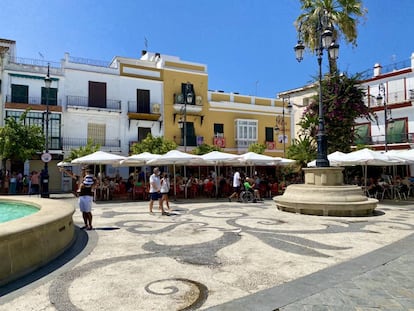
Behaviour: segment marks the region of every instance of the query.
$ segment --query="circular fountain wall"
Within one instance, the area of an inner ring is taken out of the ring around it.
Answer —
[[[46,264],[64,252],[70,246],[74,239],[74,226],[72,218],[74,211],[73,206],[61,200],[43,199],[37,197],[19,196],[8,197],[4,196],[0,196],[0,200],[18,202],[32,205],[40,209],[39,211],[29,216],[6,222],[0,224],[0,256],[2,263],[0,266],[0,286],[18,278]]]
[[[343,168],[333,167],[325,168],[307,168],[303,169],[305,176],[305,183],[289,185],[283,195],[272,198],[276,203],[277,208],[282,211],[313,215],[334,216],[367,216],[372,214],[377,205],[378,200],[366,197],[360,187],[352,185],[344,185],[342,172]]]

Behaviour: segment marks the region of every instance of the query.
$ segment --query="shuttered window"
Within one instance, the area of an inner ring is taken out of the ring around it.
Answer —
[[[106,125],[102,124],[88,123],[88,127],[87,134],[88,139],[92,139],[94,144],[106,145],[105,144],[106,132]]]
[[[26,85],[22,85],[12,84],[11,88],[12,96],[12,102],[15,103],[26,103],[27,105],[28,101],[29,87]]]
[[[137,112],[140,113],[150,113],[150,92],[149,90],[137,89]]]
[[[357,145],[365,145],[370,144],[371,140],[370,133],[370,128],[369,130],[370,125],[368,124],[360,124],[362,125],[357,125],[355,126],[354,135],[354,144]]]
[[[89,90],[88,103],[89,107],[107,108],[106,107],[107,98],[106,93],[106,83],[89,81]]]
[[[48,91],[46,87],[42,87],[41,92],[41,104],[44,105],[48,104],[49,105],[57,105],[57,88],[49,88],[49,93],[47,93]]]

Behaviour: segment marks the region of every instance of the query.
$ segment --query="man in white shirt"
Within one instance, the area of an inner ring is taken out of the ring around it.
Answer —
[[[232,200],[232,198],[236,197],[238,198],[239,196],[241,183],[241,179],[240,174],[238,169],[236,169],[236,171],[233,176],[233,191],[234,191],[230,197],[228,199],[230,203]]]
[[[162,215],[167,215],[167,214],[163,209],[161,203],[161,190],[160,171],[158,167],[157,167],[153,169],[153,174],[151,175],[149,180],[150,184],[149,195],[150,199],[149,208],[149,212],[152,213],[153,211],[153,204],[155,200],[158,200],[159,206],[160,211],[161,209]]]

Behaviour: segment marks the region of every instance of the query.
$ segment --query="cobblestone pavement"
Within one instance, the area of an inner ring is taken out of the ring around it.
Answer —
[[[148,213],[148,202],[107,202],[95,204],[93,210],[95,231],[77,231],[77,240],[71,250],[47,266],[25,278],[0,288],[0,310],[225,310],[414,310],[414,202],[381,202],[373,217],[319,217],[280,212],[271,200],[260,203],[244,204],[217,200],[204,202],[184,201],[171,203],[173,210],[170,216]],[[83,225],[78,208],[73,218],[78,226]],[[75,198],[55,198],[69,200],[76,206]]]

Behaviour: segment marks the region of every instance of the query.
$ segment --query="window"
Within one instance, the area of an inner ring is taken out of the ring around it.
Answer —
[[[106,104],[107,100],[106,95],[106,83],[89,81],[89,87],[88,106],[91,107],[106,108]]]
[[[186,133],[187,131],[186,140],[186,145],[189,146],[196,146],[197,144],[197,140],[194,127],[194,123],[192,122],[186,122]],[[184,145],[184,125],[181,129],[182,145]]]
[[[87,135],[88,139],[92,139],[93,143],[96,144],[105,145],[106,131],[106,125],[102,124],[88,123]]]
[[[61,142],[61,114],[49,113],[49,126],[48,130],[49,142],[49,149],[58,150],[62,149]],[[28,112],[25,119],[24,123],[27,125],[36,125],[42,128],[45,134],[45,127],[46,113],[42,112]],[[6,117],[14,117],[17,121],[22,113],[21,111],[14,111],[6,110]]]
[[[265,141],[268,142],[273,142],[274,140],[274,128],[272,127],[266,127],[265,130]]]
[[[42,87],[41,92],[41,104],[44,105],[48,104],[49,105],[57,105],[57,88],[49,88],[49,92],[47,95],[47,89],[46,87]]]
[[[23,103],[28,104],[28,97],[29,87],[26,85],[22,85],[12,84],[11,89],[12,95],[11,93],[13,103]]]
[[[356,125],[354,129],[354,144],[357,145],[364,145],[369,144],[371,143],[370,130],[370,124],[359,124],[361,125]]]
[[[151,134],[151,128],[138,127],[138,141],[140,142],[147,137],[148,134]]]
[[[257,132],[258,122],[257,120],[237,119],[235,121],[235,138],[237,145],[246,147],[253,143],[257,143]]]
[[[223,137],[224,133],[224,126],[225,125],[221,124],[214,123],[214,136],[217,137]]]
[[[394,119],[393,122],[389,122],[387,125],[387,143],[399,143],[406,142],[407,140],[407,126],[406,124],[407,120],[405,119]]]
[[[137,89],[137,112],[140,113],[150,113],[150,92],[149,90],[145,90]]]
[[[193,84],[188,84],[189,88],[187,91],[187,83],[182,83],[182,90],[183,100],[189,105],[195,105],[195,103],[196,93],[195,95]],[[187,100],[186,97],[187,92],[192,92],[193,96],[192,101],[191,103],[187,103],[186,100]]]

